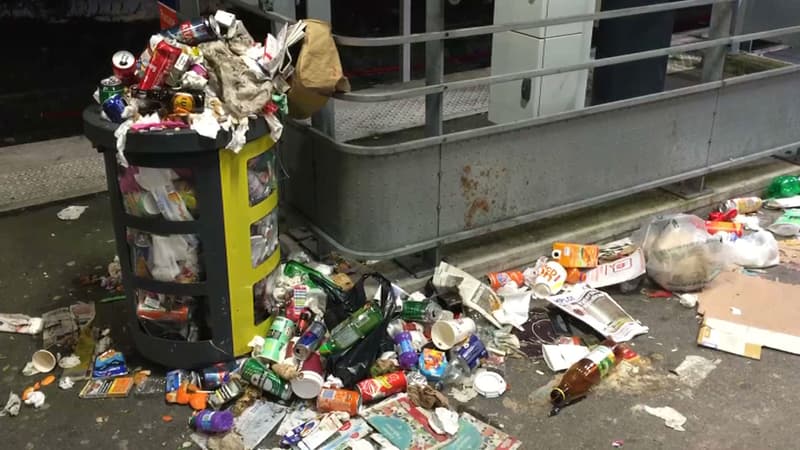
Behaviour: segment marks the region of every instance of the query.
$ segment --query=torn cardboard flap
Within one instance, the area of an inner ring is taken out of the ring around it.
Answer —
[[[703,315],[703,321],[698,335],[697,344],[704,346],[755,359],[760,359],[762,346],[800,355],[800,309],[797,304],[800,298],[800,286],[782,283],[745,275],[738,272],[724,272],[699,295],[698,313]],[[736,310],[741,311],[739,315],[735,314]]]

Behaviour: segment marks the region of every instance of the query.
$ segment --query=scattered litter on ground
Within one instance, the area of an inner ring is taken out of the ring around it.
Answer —
[[[21,401],[20,397],[16,394],[10,391],[8,399],[4,407],[0,412],[0,416],[11,416],[13,417],[18,415],[20,410]]]
[[[681,382],[693,388],[697,388],[702,382],[720,363],[721,359],[712,360],[696,355],[688,355],[680,365],[671,371],[676,374]]]
[[[681,293],[676,295],[679,300],[679,304],[687,308],[693,308],[697,306],[698,300],[698,295],[693,293]]]
[[[63,390],[67,390],[71,389],[74,385],[74,381],[69,377],[63,377],[59,379],[59,383],[58,384],[59,388]]]
[[[77,220],[86,210],[89,206],[81,206],[73,205],[64,208],[57,213],[57,217],[62,220],[68,221],[73,220]]]
[[[28,316],[23,314],[0,314],[0,332],[16,333],[21,334],[29,334],[34,335],[40,333],[43,328],[43,322],[41,318]]]
[[[643,411],[649,414],[664,420],[666,426],[677,431],[686,431],[683,427],[687,420],[687,418],[676,410],[671,407],[666,406],[664,407],[652,407],[641,404],[637,404],[631,408],[632,411],[637,412]]]

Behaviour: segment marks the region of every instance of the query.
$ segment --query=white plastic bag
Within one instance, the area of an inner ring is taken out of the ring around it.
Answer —
[[[755,233],[749,234],[732,242],[727,244],[730,261],[740,266],[750,268],[762,268],[778,265],[780,261],[779,256],[778,244],[771,232],[761,230]]]
[[[645,253],[647,275],[664,288],[671,291],[683,292],[700,290],[723,270],[725,263],[725,249],[720,237],[710,235],[706,230],[705,221],[696,216],[683,214],[657,217],[637,231],[631,239],[640,246]]]

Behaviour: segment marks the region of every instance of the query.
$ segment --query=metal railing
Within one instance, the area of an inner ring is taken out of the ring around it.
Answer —
[[[298,182],[292,185],[289,204],[306,219],[315,234],[342,252],[371,259],[388,258],[420,251],[433,252],[433,261],[440,246],[660,186],[695,177],[800,146],[800,134],[786,124],[800,119],[800,108],[785,96],[800,92],[795,82],[800,66],[789,66],[723,80],[723,70],[729,45],[800,32],[800,25],[738,35],[730,34],[739,4],[734,0],[687,0],[564,17],[444,30],[443,0],[426,0],[426,33],[379,37],[333,36],[339,46],[376,47],[425,43],[425,86],[414,86],[403,83],[381,92],[353,92],[336,94],[338,101],[370,103],[425,97],[425,136],[387,145],[368,146],[337,141],[333,135],[334,114],[332,105],[313,120],[313,128],[290,122],[285,144],[292,146],[285,154]],[[444,41],[524,29],[635,16],[713,4],[708,37],[701,41],[545,68],[444,82]],[[701,82],[688,87],[506,123],[443,133],[443,95],[449,91],[609,66],[694,51],[704,51]],[[603,170],[612,175],[594,174],[571,193],[548,187],[559,182],[556,174],[538,173],[530,183],[540,191],[538,196],[507,199],[504,192],[527,190],[526,175],[538,169],[529,162],[507,165],[504,161],[529,158],[529,154],[547,159],[554,165],[580,171]],[[473,164],[495,170],[508,169],[508,177],[501,182],[481,178],[487,198],[509,203],[494,210],[462,191],[463,169]],[[275,22],[293,22],[293,17],[242,6]],[[390,212],[399,201],[407,208],[401,219]],[[619,128],[620,138],[603,136],[606,121],[610,129]],[[630,148],[648,140],[651,148]],[[611,158],[619,159],[617,165],[603,167]],[[476,209],[483,214],[481,220],[472,220]],[[593,147],[593,153],[582,154],[582,147]],[[393,182],[404,176],[415,183]]]

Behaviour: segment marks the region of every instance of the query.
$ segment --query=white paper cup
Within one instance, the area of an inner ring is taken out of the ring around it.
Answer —
[[[541,267],[536,277],[532,290],[537,297],[542,298],[557,294],[563,287],[567,277],[565,268],[561,264],[551,261]]]
[[[47,373],[53,370],[57,363],[56,357],[50,352],[46,350],[38,350],[33,354],[32,359],[32,364],[35,369],[42,373]]]
[[[476,324],[471,318],[460,318],[458,319],[437,321],[432,327],[431,332],[431,339],[435,346],[441,350],[448,350],[471,335],[476,332]]]

